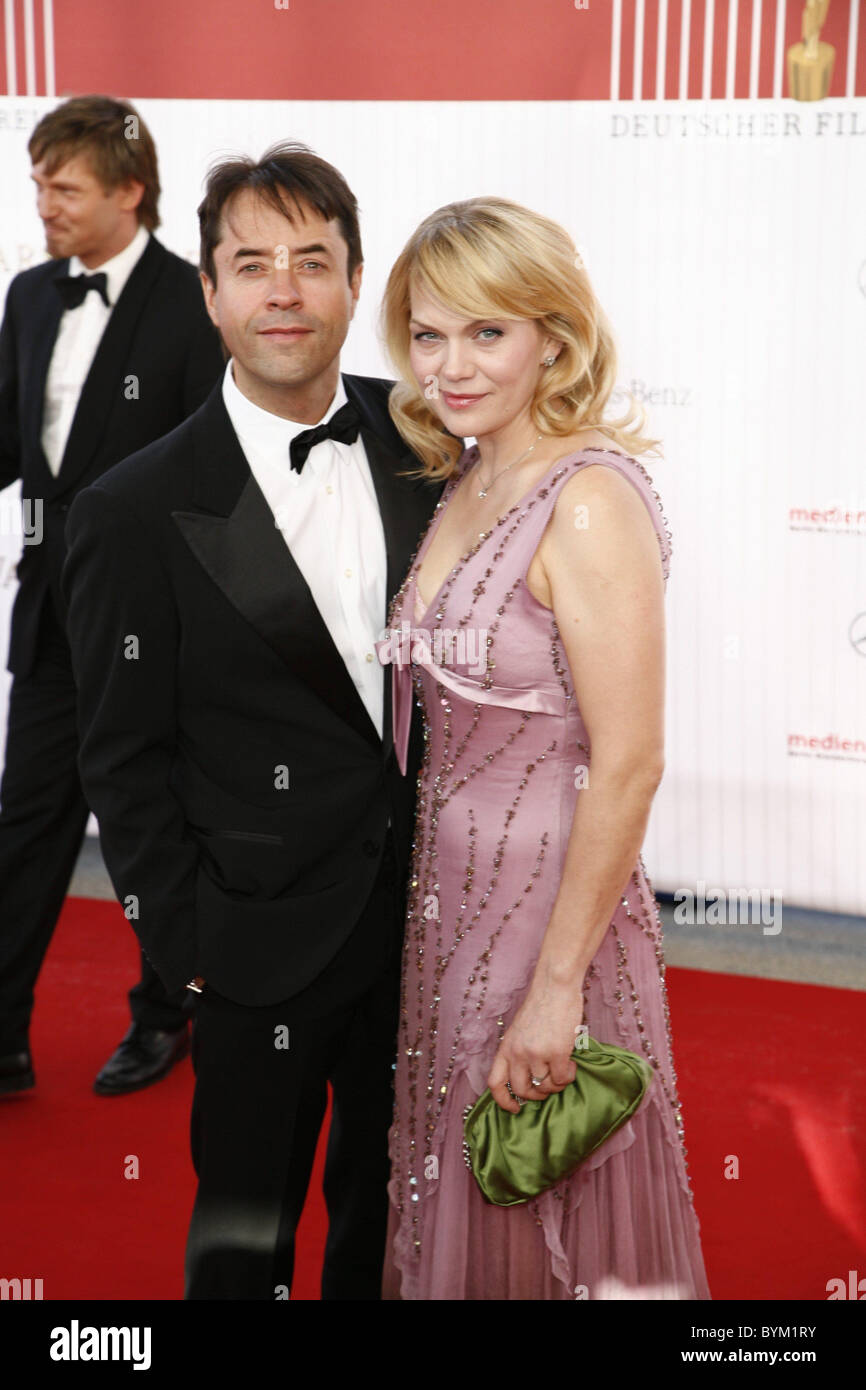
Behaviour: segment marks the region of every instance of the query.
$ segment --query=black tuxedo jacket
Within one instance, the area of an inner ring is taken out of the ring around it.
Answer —
[[[421,739],[416,717],[406,778],[398,771],[391,730],[391,667],[385,669],[384,736],[381,740],[241,450],[217,386],[203,406],[172,433],[124,461],[76,498],[67,521],[68,556],[62,580],[79,702],[81,774],[86,795],[99,821],[105,863],[146,954],[170,991],[199,974],[220,993],[244,1004],[270,1004],[289,998],[320,974],[355,926],[376,876],[390,815],[400,862],[408,867]],[[344,375],[345,392],[361,413],[363,441],[374,482],[386,540],[388,604],[406,575],[443,485],[398,475],[417,464],[387,415],[388,382]]]
[[[60,574],[65,553],[64,526],[72,497],[118,461],[174,428],[204,401],[225,365],[219,339],[206,313],[196,269],[151,238],[114,305],[80,396],[57,478],[52,474],[41,444],[45,382],[64,305],[53,281],[68,273],[69,259],[49,261],[16,275],[9,287],[0,337],[0,488],[22,479],[22,499],[30,500],[31,512],[41,502],[43,537],[41,543],[24,545],[18,569],[20,584],[13,613],[8,667],[15,674],[25,676],[33,665],[42,606],[50,596],[62,621]]]

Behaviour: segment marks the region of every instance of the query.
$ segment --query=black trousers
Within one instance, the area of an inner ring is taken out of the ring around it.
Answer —
[[[319,977],[294,998],[275,1006],[253,1007],[236,1004],[206,987],[197,999],[192,1051],[196,1080],[191,1122],[192,1155],[199,1183],[189,1231],[186,1256],[186,1299],[281,1299],[290,1295],[294,1264],[295,1234],[306,1196],[330,1081],[334,1096],[323,1183],[329,1223],[322,1281],[323,1300],[374,1300],[380,1298],[388,1204],[387,1133],[391,1123],[406,874],[397,866],[390,829],[378,877],[361,917],[348,940]]]
[[[85,834],[88,815],[77,766],[76,692],[66,635],[47,601],[41,619],[37,660],[29,676],[13,679],[9,700],[5,762],[0,791],[0,1056],[27,1049],[36,980],[56,925]],[[129,993],[132,1018],[146,1026],[174,1030],[184,1026],[189,1012],[189,991],[182,990],[170,996],[142,953],[141,979]]]

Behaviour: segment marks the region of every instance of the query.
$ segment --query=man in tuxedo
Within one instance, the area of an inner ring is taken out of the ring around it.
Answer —
[[[78,773],[75,697],[60,589],[66,515],[74,496],[126,455],[172,429],[202,402],[223,370],[220,342],[203,308],[195,269],[155,240],[160,189],[156,151],[148,129],[131,106],[101,95],[67,100],[37,123],[28,145],[50,260],[16,276],[9,287],[0,339],[0,488],[21,479],[26,538],[18,571],[20,582],[12,619],[8,668],[12,673],[0,815],[0,1095],[28,1091],[35,1083],[29,1037],[34,987],[84,838],[88,812]],[[160,1079],[189,1048],[187,992],[168,992],[143,955],[140,981],[129,993],[133,1024],[93,1085],[106,1096],[133,1090]],[[88,988],[86,980],[68,987],[68,1004],[75,1009]]]
[[[193,1040],[192,1152],[199,1182],[187,1246],[187,1299],[288,1298],[293,1273],[294,1241],[331,1083],[334,1102],[323,1185],[330,1218],[321,1296],[328,1299],[378,1299],[386,1231],[388,1155],[402,934],[420,744],[416,720],[406,779],[398,772],[391,730],[390,687],[374,648],[442,488],[406,473],[419,466],[388,417],[389,382],[339,373],[339,354],[358,300],[363,264],[356,201],[339,172],[302,145],[282,144],[254,161],[234,159],[212,169],[200,209],[202,281],[207,307],[231,355],[222,383],[189,420],[112,471],[77,499],[68,520],[69,555],[63,577],[81,710],[83,782],[101,823],[105,856],[118,893],[141,904],[136,926],[146,951],[170,992],[188,983],[198,991]]]

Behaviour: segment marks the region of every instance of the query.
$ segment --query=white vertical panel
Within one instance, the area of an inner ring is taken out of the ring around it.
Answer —
[[[859,8],[860,0],[849,0],[849,16],[846,71],[845,92],[848,97],[854,97],[856,79]]]
[[[17,64],[15,14],[14,0],[4,0],[4,17],[7,89],[8,96],[17,96]]]
[[[610,83],[610,96],[612,101],[618,101],[620,89],[621,39],[622,33],[622,0],[613,0],[611,24],[611,60]]]
[[[35,35],[33,0],[23,0],[24,12],[25,60],[25,67],[27,95],[36,95]]]
[[[50,97],[56,96],[54,41],[53,0],[43,0],[44,57],[45,61],[45,94]]]
[[[773,77],[773,97],[776,101],[782,98],[785,57],[786,0],[777,0],[775,39]]]

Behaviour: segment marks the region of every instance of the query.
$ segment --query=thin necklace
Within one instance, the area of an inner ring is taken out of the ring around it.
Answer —
[[[532,445],[527,450],[498,473],[485,485],[481,489],[477,495],[479,499],[486,498],[489,489],[495,481],[511,468],[528,457],[534,450],[538,442],[540,442],[543,436],[539,433]],[[480,464],[480,457],[475,467]]]

